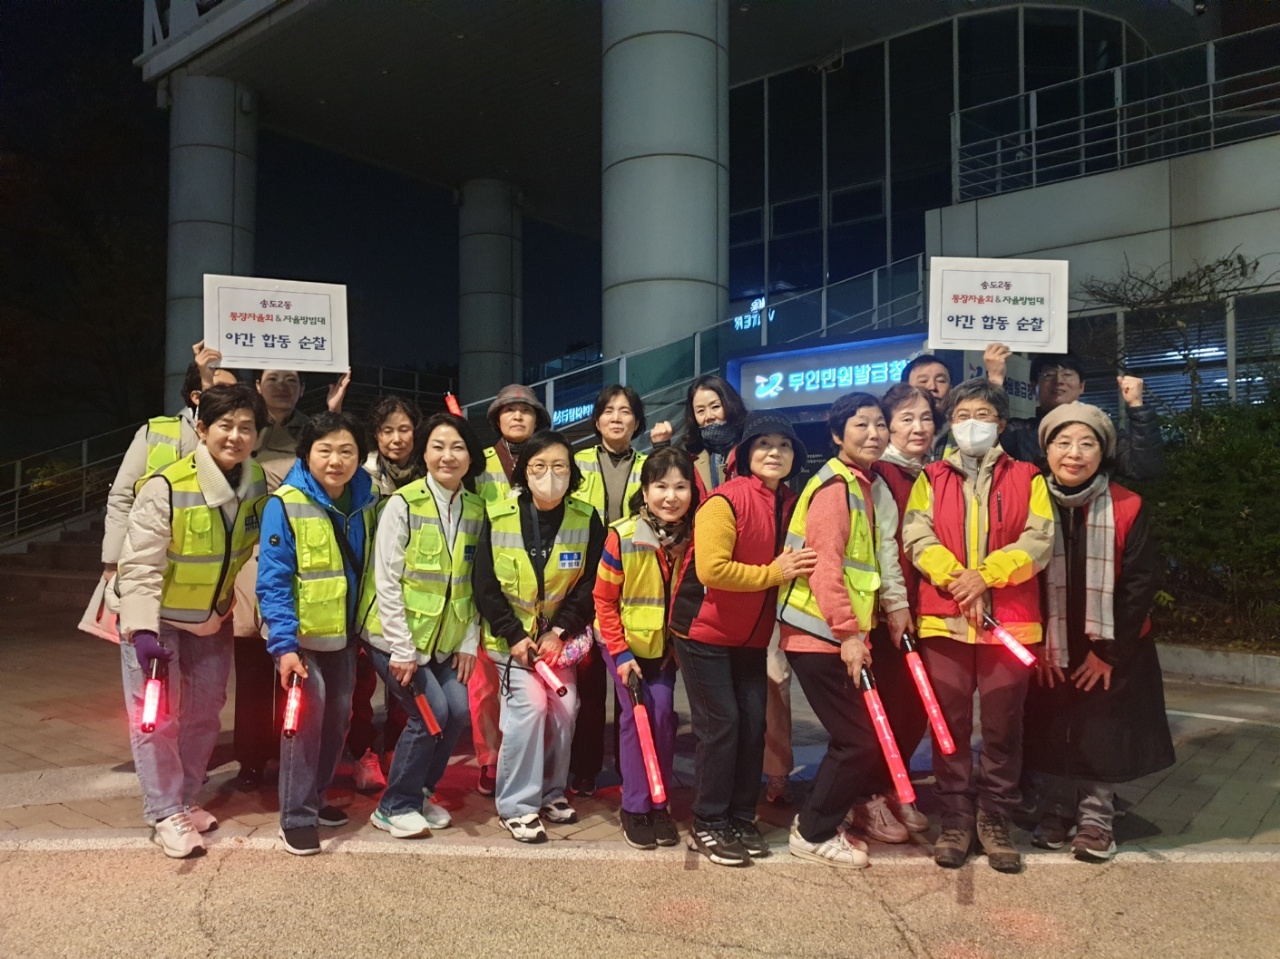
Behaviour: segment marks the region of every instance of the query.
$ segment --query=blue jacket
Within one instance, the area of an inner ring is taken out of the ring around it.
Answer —
[[[258,562],[257,593],[262,618],[268,630],[267,649],[275,658],[298,650],[298,617],[294,587],[297,565],[294,536],[285,513],[283,500],[270,495],[263,511]],[[349,485],[352,495],[352,511],[349,518],[338,511],[322,487],[299,459],[284,479],[284,484],[299,489],[318,505],[332,513],[348,529],[348,540],[356,558],[363,555],[366,536],[374,533],[365,529],[361,511],[377,499],[371,478],[365,470],[358,468]],[[354,570],[346,568],[348,619],[354,617],[360,586]]]

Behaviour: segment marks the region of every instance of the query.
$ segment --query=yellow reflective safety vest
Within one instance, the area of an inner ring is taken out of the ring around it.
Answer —
[[[477,491],[487,505],[504,501],[511,492],[511,486],[495,447],[485,448],[485,468],[482,474],[476,480]]]
[[[589,503],[604,521],[606,515],[607,491],[600,463],[600,456],[609,454],[600,446],[595,446],[578,452],[573,456],[582,473],[583,480],[579,488],[572,495]],[[622,502],[619,506],[618,518],[627,518],[631,513],[629,505],[633,495],[641,488],[641,470],[647,455],[636,451],[633,457]]]
[[[135,495],[141,490],[141,486],[153,475],[182,458],[181,446],[182,430],[182,420],[180,416],[158,416],[148,420],[146,433],[147,455],[145,472],[136,482],[134,486]]]
[[[832,481],[841,481],[846,485],[850,518],[850,533],[843,556],[843,574],[851,605],[863,635],[873,627],[880,577],[877,560],[878,533],[871,519],[869,506],[862,493],[861,485],[849,468],[837,458],[832,458],[808,482],[797,503],[787,532],[786,545],[795,550],[803,548],[806,541],[807,512],[814,496],[821,487]],[[799,577],[779,592],[778,609],[779,621],[831,642],[837,642],[822,614],[809,585],[808,577]]]
[[[623,576],[620,597],[620,617],[628,647],[635,657],[655,659],[662,657],[665,650],[668,600],[668,583],[664,579],[657,553],[662,547],[648,524],[639,522],[638,517],[633,516],[613,523],[612,528],[618,532]]]
[[[514,613],[528,634],[534,635],[537,618],[552,619],[562,602],[584,573],[593,507],[569,495],[564,501],[564,515],[544,568],[544,596],[539,599],[537,578],[524,541],[520,513],[522,507],[520,496],[511,496],[487,507],[491,528],[491,545],[495,574]],[[486,623],[484,633],[485,648],[504,653],[510,650],[505,640],[492,634]]]
[[[283,501],[286,516],[294,537],[297,570],[295,574],[294,589],[299,623],[298,638],[302,646],[320,651],[342,649],[348,642],[347,603],[347,580],[342,553],[329,512],[296,487],[284,484],[272,494]],[[357,598],[356,623],[364,623],[370,614],[373,598],[369,595],[368,574],[376,528],[377,506],[375,501],[360,511],[365,529],[363,560],[366,575],[361,584],[361,596]]]
[[[261,513],[267,496],[265,476],[259,466],[250,459],[244,466],[251,474],[248,492],[238,508],[236,518],[229,535],[221,508],[209,506],[198,483],[194,452],[164,468],[157,474],[169,484],[172,539],[167,554],[167,563],[162,584],[160,618],[173,623],[204,623],[213,613],[223,617],[229,610],[234,596],[234,582],[239,571],[250,557],[259,538]]]
[[[401,585],[408,627],[418,650],[427,655],[454,652],[460,647],[468,629],[477,617],[472,588],[472,568],[483,521],[485,506],[481,497],[464,489],[461,493],[461,515],[451,551],[434,497],[425,478],[402,487],[395,495],[403,497],[408,505],[409,538],[406,547]]]

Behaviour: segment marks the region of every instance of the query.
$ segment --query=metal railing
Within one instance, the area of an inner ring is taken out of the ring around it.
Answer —
[[[1272,25],[962,110],[952,115],[952,196],[955,203],[1202,151],[1280,133],[1280,25]]]

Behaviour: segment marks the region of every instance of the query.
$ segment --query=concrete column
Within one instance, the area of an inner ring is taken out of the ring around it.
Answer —
[[[724,319],[728,303],[728,0],[603,0],[603,141],[602,162],[603,348],[607,357],[675,339]]]
[[[180,72],[169,77],[170,109],[169,199],[164,407],[177,407],[183,374],[192,359],[191,345],[203,337],[203,274],[208,273],[247,275],[253,274],[256,189],[257,104],[250,89],[221,77],[188,75]]]
[[[495,395],[502,386],[522,380],[522,221],[519,190],[505,181],[492,179],[478,179],[466,181],[460,190],[459,229],[459,334],[460,394],[467,402]]]

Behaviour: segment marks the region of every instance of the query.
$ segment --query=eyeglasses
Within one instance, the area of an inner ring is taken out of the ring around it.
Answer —
[[[545,476],[549,469],[555,476],[566,476],[570,471],[570,467],[568,463],[558,462],[549,466],[544,463],[532,463],[528,465],[527,470],[528,475],[538,478]]]
[[[1059,368],[1048,368],[1043,370],[1039,374],[1038,379],[1044,381],[1056,379],[1065,382],[1072,382],[1080,380],[1080,375],[1074,370]]]
[[[1087,439],[1079,441],[1073,441],[1062,439],[1050,444],[1052,449],[1059,454],[1066,455],[1074,449],[1083,456],[1090,456],[1100,451],[1100,444],[1096,441]]]
[[[953,418],[953,422],[965,422],[971,419],[975,419],[981,422],[990,423],[999,421],[999,416],[995,411],[991,410],[982,409],[972,413],[968,410],[958,411]]]

